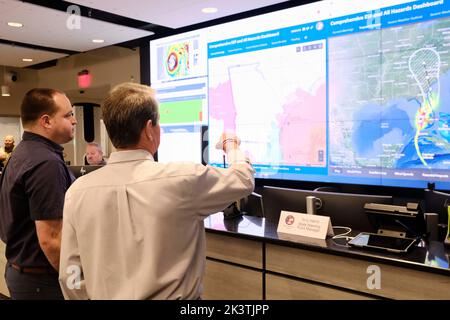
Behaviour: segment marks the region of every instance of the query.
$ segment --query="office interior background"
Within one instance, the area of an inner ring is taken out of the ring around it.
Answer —
[[[64,146],[65,160],[72,165],[83,165],[86,142],[96,141],[102,146],[106,159],[113,150],[102,122],[99,106],[110,89],[125,81],[148,84],[157,89],[163,132],[158,161],[187,160],[222,167],[224,159],[213,147],[221,131],[233,128],[243,140],[243,149],[249,149],[256,169],[257,185],[254,196],[239,201],[239,208],[248,214],[232,220],[216,214],[205,221],[207,232],[207,268],[205,276],[205,299],[450,299],[449,249],[443,245],[448,231],[447,201],[450,197],[450,88],[447,84],[450,59],[450,2],[446,0],[415,1],[401,0],[353,1],[351,7],[346,0],[304,1],[235,0],[229,1],[86,1],[30,1],[0,0],[0,136],[13,133],[18,144],[22,130],[19,119],[21,101],[27,91],[36,87],[56,88],[65,92],[74,105],[78,124],[75,139]],[[363,207],[369,202],[406,207],[408,203],[419,203],[421,208],[410,210],[420,216],[412,225],[434,237],[431,243],[401,254],[348,247],[348,239],[313,241],[284,238],[276,233],[280,210],[306,212],[306,199],[309,195],[323,200],[317,207],[318,214],[331,216],[332,225],[351,226],[354,230],[377,232],[377,226]],[[369,266],[381,266],[384,275],[382,288],[370,287],[367,281]],[[432,231],[424,212],[435,213]],[[0,293],[9,296],[2,277],[0,281]],[[0,275],[5,262],[3,255],[0,259]],[[183,147],[176,143],[185,138]]]

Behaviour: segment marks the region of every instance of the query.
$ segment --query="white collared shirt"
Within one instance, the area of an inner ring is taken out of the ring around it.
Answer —
[[[211,214],[222,210],[232,202],[242,198],[251,193],[254,187],[253,168],[246,162],[242,151],[232,150],[227,159],[235,159],[228,169],[217,168],[191,163],[173,163],[163,164],[155,162],[151,154],[143,150],[113,152],[106,166],[76,180],[66,193],[64,209],[60,265],[60,282],[65,299],[198,299],[201,295],[205,261],[204,218]]]

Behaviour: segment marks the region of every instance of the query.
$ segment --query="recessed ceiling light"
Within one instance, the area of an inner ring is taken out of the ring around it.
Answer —
[[[8,22],[7,24],[9,25],[7,26],[19,28],[23,27],[23,24],[18,22]]]
[[[34,60],[30,58],[22,58],[22,61],[27,62],[31,62]]]
[[[208,14],[215,13],[219,10],[217,8],[213,7],[207,7],[205,8],[204,8],[201,10],[202,12]]]
[[[95,43],[104,43],[104,40],[102,39],[93,39],[92,42]]]

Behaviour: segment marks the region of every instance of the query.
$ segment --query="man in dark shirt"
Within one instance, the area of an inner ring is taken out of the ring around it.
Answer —
[[[0,193],[0,238],[6,245],[7,264],[5,274],[5,278],[12,299],[63,299],[58,280],[58,275],[64,195],[74,179],[64,162],[61,144],[67,143],[73,139],[76,122],[74,117],[72,105],[64,93],[51,89],[33,89],[26,94],[21,107],[21,119],[24,129],[23,140],[16,148],[1,176]]]

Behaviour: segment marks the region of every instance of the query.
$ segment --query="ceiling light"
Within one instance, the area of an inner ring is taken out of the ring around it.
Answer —
[[[92,42],[95,43],[104,43],[104,40],[102,39],[93,39]]]
[[[217,8],[213,7],[207,7],[205,8],[204,8],[201,10],[202,12],[208,14],[215,13],[219,10]]]
[[[9,86],[5,85],[2,85],[1,88],[1,96],[8,97],[10,96],[10,93]]]
[[[31,62],[34,60],[30,58],[22,58],[22,61],[25,62]]]
[[[7,26],[19,28],[23,27],[23,24],[18,22],[8,22],[7,24],[9,25]]]

